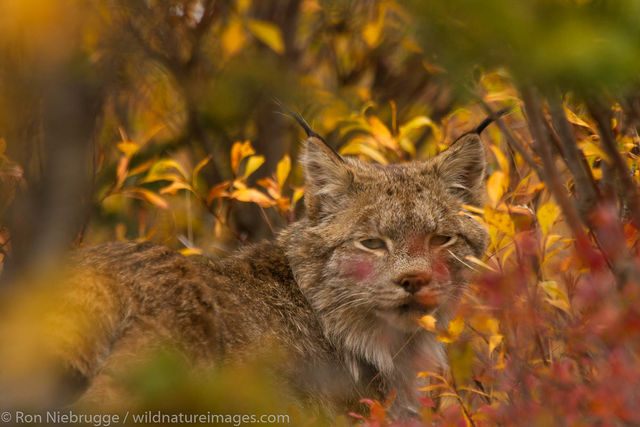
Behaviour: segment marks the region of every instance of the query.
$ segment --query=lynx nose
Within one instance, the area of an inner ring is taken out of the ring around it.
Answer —
[[[420,289],[426,286],[430,283],[431,279],[431,275],[424,273],[417,274],[410,274],[403,277],[398,282],[400,286],[410,293],[413,294],[417,293]]]

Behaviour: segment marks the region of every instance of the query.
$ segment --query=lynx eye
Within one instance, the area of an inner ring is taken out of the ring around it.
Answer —
[[[387,245],[386,245],[385,241],[379,238],[367,238],[369,239],[364,239],[359,241],[360,244],[366,248],[372,250],[387,249]]]
[[[432,246],[443,246],[453,241],[453,236],[441,235],[436,234],[431,236],[429,241]]]

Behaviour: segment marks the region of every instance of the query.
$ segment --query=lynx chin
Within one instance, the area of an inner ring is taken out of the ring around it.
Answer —
[[[306,216],[279,233],[275,240],[252,245],[224,259],[185,256],[155,243],[108,243],[79,250],[74,254],[74,274],[55,328],[66,331],[65,339],[55,343],[55,353],[81,389],[81,398],[101,402],[117,393],[116,374],[120,365],[160,343],[172,343],[195,366],[214,366],[253,358],[264,348],[276,348],[281,357],[272,369],[294,403],[312,406],[329,415],[363,410],[358,401],[364,397],[382,400],[395,393],[391,414],[396,417],[409,417],[420,409],[417,373],[424,371],[442,372],[448,370],[443,344],[416,323],[416,319],[429,313],[444,325],[452,318],[456,304],[466,287],[470,272],[462,261],[467,256],[481,257],[487,245],[487,233],[477,221],[459,213],[462,204],[481,206],[484,198],[485,149],[478,134],[489,122],[457,139],[449,148],[429,160],[383,166],[339,155],[298,117],[308,134],[301,158],[306,180]]]

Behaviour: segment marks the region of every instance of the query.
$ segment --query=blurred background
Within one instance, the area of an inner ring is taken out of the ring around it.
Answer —
[[[290,118],[284,117],[278,101],[303,114],[316,130],[338,146],[350,139],[344,122],[363,117],[362,111],[372,107],[390,117],[391,104],[398,119],[424,114],[436,122],[450,112],[455,98],[436,65],[430,65],[418,44],[410,12],[395,2],[236,1],[40,1],[9,2],[2,5],[0,134],[3,140],[2,240],[12,249],[9,263],[19,268],[73,245],[106,240],[151,238],[177,248],[193,245],[212,251],[227,251],[244,242],[267,237],[293,217],[293,208],[281,203],[278,216],[264,199],[262,209],[226,196],[232,185],[210,192],[217,185],[249,174],[246,184],[253,187],[258,180],[272,175],[285,153],[294,161],[303,135]],[[234,142],[250,141],[243,158],[256,154],[250,175],[230,154]],[[193,188],[167,187],[178,176]],[[303,186],[299,171],[294,167],[292,186]],[[428,143],[429,129],[418,136],[418,146]],[[210,159],[202,166],[194,183],[192,172],[203,159]],[[157,164],[167,158],[177,163]]]
[[[476,354],[468,340],[453,349],[455,376],[472,391],[451,387],[462,405],[436,419],[481,423],[483,419],[512,420],[542,411],[531,423],[552,419],[559,414],[540,410],[542,395],[557,368],[570,377],[564,385],[595,396],[601,390],[595,367],[619,363],[617,395],[571,407],[578,420],[593,420],[606,415],[626,423],[634,420],[628,405],[638,393],[627,377],[637,361],[631,356],[638,346],[637,327],[629,323],[638,309],[636,236],[640,213],[637,193],[640,109],[640,3],[636,0],[502,0],[437,2],[378,0],[24,0],[0,2],[0,286],[11,288],[19,278],[42,268],[71,248],[109,240],[152,240],[191,254],[222,256],[248,243],[269,237],[303,214],[304,181],[296,159],[304,133],[283,112],[282,104],[302,114],[317,132],[342,153],[381,163],[409,161],[434,155],[497,109],[510,106],[512,112],[483,135],[490,155],[488,206],[473,213],[491,230],[492,245],[487,259],[469,261],[484,275],[477,290],[486,299],[473,302],[475,326],[487,348]],[[598,338],[577,349],[576,325],[591,325],[595,318],[616,329],[579,329]],[[611,302],[606,314],[588,308],[599,299]],[[531,315],[535,321],[524,333],[516,326]],[[471,373],[472,361],[485,363],[483,374]],[[509,395],[515,383],[532,388]],[[575,291],[583,281],[590,294]],[[514,285],[513,274],[526,278]]]

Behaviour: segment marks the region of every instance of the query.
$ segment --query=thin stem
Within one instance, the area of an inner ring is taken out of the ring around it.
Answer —
[[[617,148],[615,138],[611,129],[611,122],[612,116],[610,108],[604,106],[600,100],[591,100],[588,104],[589,111],[597,123],[598,129],[603,147],[612,167],[615,171],[620,183],[624,202],[629,209],[632,220],[638,225],[640,225],[640,201],[637,188],[632,179],[632,175],[624,159]]]

